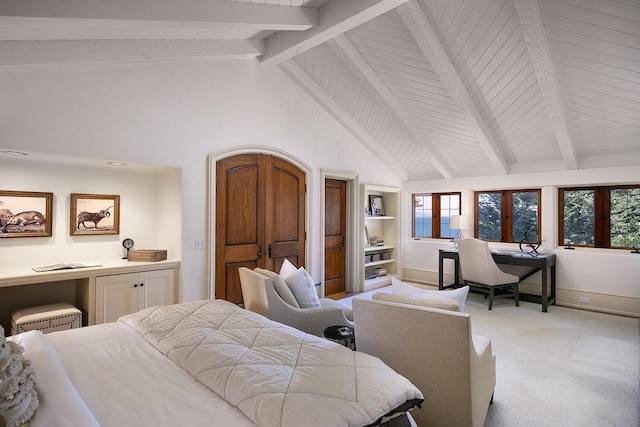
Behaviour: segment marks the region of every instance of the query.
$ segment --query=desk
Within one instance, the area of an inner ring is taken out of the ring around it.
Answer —
[[[0,268],[0,325],[4,326],[6,332],[11,331],[9,321],[11,313],[16,310],[31,306],[62,302],[67,302],[79,308],[83,313],[83,324],[91,325],[96,323],[96,314],[100,305],[102,312],[106,304],[105,299],[107,295],[98,295],[96,283],[99,277],[173,269],[175,273],[180,264],[178,260],[166,260],[155,262],[130,262],[118,258],[113,259],[97,260],[98,267],[62,270],[38,273],[33,271],[31,266],[24,266]],[[123,296],[125,291],[123,285],[114,296]],[[126,307],[129,302],[122,301],[119,306]],[[172,294],[172,301],[176,298]]]
[[[541,271],[542,278],[541,283],[542,288],[540,297],[533,295],[522,294],[521,299],[528,301],[540,302],[542,305],[542,312],[547,312],[548,306],[555,304],[556,292],[556,254],[540,254],[533,256],[530,254],[521,252],[500,251],[491,253],[497,264],[503,264],[532,267],[532,270],[520,277],[521,281],[529,277],[538,271]],[[455,249],[439,249],[439,288],[440,290],[453,286],[460,286],[459,260],[458,251]],[[454,260],[454,283],[450,285],[445,286],[443,282],[443,271],[444,259],[450,259]],[[549,284],[549,271],[550,273],[550,287]]]

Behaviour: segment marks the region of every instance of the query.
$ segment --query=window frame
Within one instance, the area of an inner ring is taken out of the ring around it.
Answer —
[[[520,243],[520,240],[516,241],[511,241],[513,229],[512,205],[513,201],[513,193],[522,193],[526,192],[537,193],[537,219],[538,241],[542,233],[541,223],[542,205],[542,192],[540,188],[530,188],[526,189],[492,190],[484,190],[474,191],[474,237],[478,239],[479,231],[478,219],[479,211],[479,194],[499,193],[501,202],[500,211],[500,240],[485,240],[490,242],[513,243]]]
[[[626,185],[588,186],[582,186],[562,187],[558,188],[558,236],[557,245],[560,247],[573,247],[624,250],[634,249],[631,247],[611,247],[611,190],[640,189],[640,184],[628,184]],[[564,242],[564,193],[567,191],[584,191],[589,190],[594,191],[594,241],[593,245],[582,245]]]
[[[459,199],[459,204],[458,215],[460,215],[462,211],[462,192],[458,192],[452,191],[453,192],[421,193],[412,193],[411,200],[411,237],[414,239],[452,239],[452,237],[446,236],[442,237],[440,231],[441,227],[440,220],[440,212],[441,204],[440,200],[441,196],[448,196],[457,195]],[[416,222],[415,213],[415,197],[431,196],[432,200],[432,223],[431,236],[424,236],[416,235],[415,226]]]

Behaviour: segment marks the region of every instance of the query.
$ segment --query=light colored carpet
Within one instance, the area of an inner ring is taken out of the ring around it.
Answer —
[[[492,311],[487,310],[487,303],[482,295],[470,293],[464,312],[471,313],[473,333],[491,338],[493,351],[496,356],[496,385],[493,404],[487,412],[486,427],[539,427],[552,426],[601,427],[606,426],[639,427],[640,385],[640,320],[631,318],[554,306],[550,307],[548,313],[542,313],[540,304],[521,302],[518,309],[510,299],[496,299]],[[353,296],[340,301],[349,305]],[[374,291],[357,296],[368,298]],[[390,292],[390,287],[381,290]]]

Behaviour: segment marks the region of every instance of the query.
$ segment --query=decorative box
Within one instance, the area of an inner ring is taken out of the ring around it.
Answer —
[[[382,253],[381,254],[381,260],[390,260],[391,258],[391,253],[389,252],[384,252]]]
[[[376,262],[381,260],[381,254],[377,253],[378,254],[372,254],[371,256],[371,260],[372,262]]]
[[[128,261],[141,262],[155,262],[165,260],[167,259],[167,250],[139,249],[141,250],[130,250],[128,254]]]
[[[52,304],[32,307],[16,311],[11,316],[11,334],[13,335],[33,330],[39,330],[45,333],[82,327],[82,315],[80,310],[70,304],[64,303]]]
[[[372,256],[370,255],[365,255],[365,261],[363,262],[368,263],[372,262]]]

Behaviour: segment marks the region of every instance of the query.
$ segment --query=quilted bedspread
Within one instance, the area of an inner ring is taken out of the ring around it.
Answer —
[[[378,359],[281,324],[222,300],[208,300],[146,309],[119,319],[136,329],[154,346],[212,390],[237,407],[256,424],[264,427],[361,426],[375,425],[385,417],[397,411],[403,411],[421,403],[423,396],[417,388]]]

